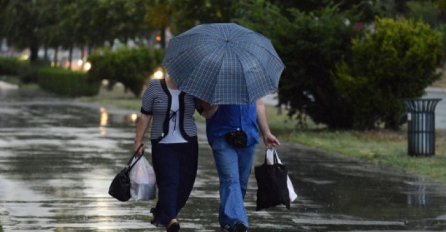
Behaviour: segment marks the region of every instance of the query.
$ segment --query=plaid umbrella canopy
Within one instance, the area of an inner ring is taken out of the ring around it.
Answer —
[[[260,34],[233,23],[215,23],[199,25],[171,39],[163,61],[163,65],[180,90],[185,92],[212,104],[244,104],[251,103],[266,95],[277,91],[279,81],[284,65],[268,38]]]

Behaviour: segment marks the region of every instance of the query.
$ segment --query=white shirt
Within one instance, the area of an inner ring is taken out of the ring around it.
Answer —
[[[179,101],[179,96],[181,92],[180,90],[174,90],[169,88],[169,91],[171,95],[172,99],[171,107],[169,117],[169,129],[168,134],[159,142],[164,144],[169,143],[187,143],[187,142],[183,137],[181,134],[180,129],[180,122]]]

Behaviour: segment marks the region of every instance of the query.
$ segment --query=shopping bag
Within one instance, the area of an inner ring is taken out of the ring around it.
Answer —
[[[273,153],[273,163],[268,165],[267,157],[265,153],[265,159],[263,164],[255,167],[255,177],[257,181],[258,188],[257,192],[256,209],[257,210],[268,208],[282,204],[288,209],[290,208],[290,202],[288,189],[287,184],[288,172],[286,166],[282,164],[278,163],[277,153]]]
[[[130,189],[130,180],[129,173],[142,156],[139,156],[135,161],[134,158],[136,157],[137,153],[143,146],[143,144],[141,144],[137,150],[128,162],[126,167],[124,168],[115,176],[110,185],[108,193],[113,197],[120,201],[127,201],[131,198]]]
[[[298,196],[296,192],[289,176],[288,174],[287,176],[287,186],[289,194],[290,202],[292,202],[296,200]],[[281,164],[283,164],[282,163],[277,153],[276,149],[267,149],[266,154],[267,163],[271,165],[274,163],[274,153],[277,158],[278,163]]]
[[[135,201],[142,201],[151,200],[155,198],[156,194],[156,180],[154,170],[153,168],[145,157],[142,157],[133,167],[129,174],[130,180],[130,192],[131,198]],[[136,162],[137,158],[134,158],[133,162]]]

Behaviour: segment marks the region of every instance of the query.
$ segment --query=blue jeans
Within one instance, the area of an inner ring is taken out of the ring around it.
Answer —
[[[243,148],[235,148],[226,143],[225,139],[222,137],[214,140],[211,145],[220,182],[220,196],[219,221],[222,228],[232,227],[236,223],[242,223],[248,227],[248,218],[244,206],[244,198],[247,188],[248,181],[252,166],[254,157],[256,144]]]

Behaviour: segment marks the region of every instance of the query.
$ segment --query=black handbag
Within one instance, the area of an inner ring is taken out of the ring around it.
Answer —
[[[113,179],[108,192],[110,195],[120,201],[127,201],[131,198],[130,189],[130,182],[129,173],[130,171],[143,155],[139,156],[135,162],[131,165],[133,159],[137,154],[137,153],[143,146],[143,144],[141,144],[128,162],[126,167],[119,172]]]
[[[274,163],[268,165],[266,155],[265,153],[265,160],[263,164],[255,167],[255,177],[258,185],[256,205],[256,210],[261,210],[267,208],[273,207],[281,204],[285,205],[287,209],[290,209],[290,201],[288,189],[287,184],[288,172],[286,166],[278,162],[277,155],[278,154],[274,153]]]

